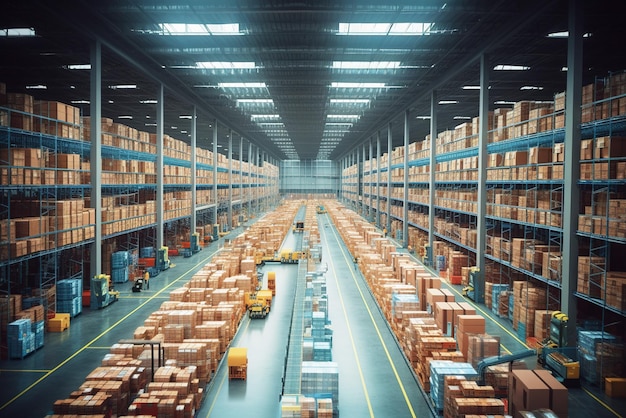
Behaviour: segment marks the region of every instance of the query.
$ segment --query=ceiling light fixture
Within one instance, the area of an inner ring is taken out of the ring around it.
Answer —
[[[122,115],[118,116],[118,119],[133,119],[133,116],[131,115]]]
[[[519,89],[523,91],[528,90],[543,90],[544,88],[540,86],[523,86]]]
[[[88,100],[72,100],[71,103],[74,104],[90,104],[90,101]]]
[[[179,119],[187,119],[191,120],[192,119],[192,115],[181,115],[180,114]]]
[[[152,99],[149,99],[145,100],[140,100],[139,102],[142,104],[157,104],[158,102],[158,100]]]
[[[452,104],[456,104],[459,102],[456,100],[441,100],[437,103],[440,105],[447,105]]]
[[[368,104],[370,103],[370,99],[330,99],[330,103],[333,104]]]
[[[39,84],[40,85],[28,85],[24,87],[27,89],[40,90],[44,90],[48,88],[46,87],[48,86]]]

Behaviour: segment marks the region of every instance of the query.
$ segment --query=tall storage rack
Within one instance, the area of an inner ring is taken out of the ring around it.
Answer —
[[[584,87],[581,132],[581,177],[578,183],[580,198],[578,231],[564,231],[562,223],[564,184],[564,93],[556,94],[553,106],[543,103],[517,102],[512,109],[504,108],[490,112],[487,150],[486,213],[479,213],[477,188],[478,120],[457,126],[454,131],[441,131],[436,140],[435,165],[430,165],[428,140],[410,143],[408,151],[399,146],[381,158],[390,158],[391,204],[384,211],[398,224],[405,222],[401,207],[408,205],[409,246],[419,249],[427,243],[429,233],[433,235],[438,248],[431,249],[433,259],[427,260],[425,250],[420,252],[426,262],[433,262],[438,252],[450,256],[460,255],[466,268],[476,265],[476,230],[478,217],[485,216],[486,235],[485,272],[488,289],[509,290],[501,295],[486,294],[485,302],[496,314],[511,319],[518,336],[523,341],[535,334],[530,325],[536,310],[558,310],[561,304],[563,257],[578,257],[578,277],[576,293],[578,309],[588,319],[577,324],[580,330],[599,330],[594,342],[603,343],[616,353],[587,352],[580,348],[582,372],[590,383],[602,385],[604,376],[624,372],[616,359],[623,357],[623,344],[612,345],[623,331],[615,327],[626,319],[626,262],[623,257],[626,244],[626,86],[624,73],[610,75]],[[344,167],[343,197],[347,202],[355,204],[361,198],[352,193],[351,173],[357,171],[355,166]],[[578,235],[579,254],[562,254],[565,233]],[[405,152],[409,153],[409,182],[404,183],[404,165],[398,158]],[[428,175],[431,170],[435,172],[435,200],[430,202]],[[409,199],[405,203],[402,193],[404,187],[409,188]],[[429,210],[434,210],[434,225],[429,226]],[[449,267],[445,267],[449,280],[455,275]],[[385,191],[387,181],[381,179],[380,190]],[[499,297],[508,297],[508,303],[498,303]]]
[[[91,207],[91,177],[89,120],[80,117],[78,108],[55,102],[35,102],[30,95],[15,94],[8,97],[18,97],[21,103],[9,103],[9,107],[0,107],[0,275],[0,354],[4,359],[7,354],[7,325],[26,304],[43,305],[46,317],[52,317],[57,309],[55,288],[58,280],[71,278],[85,280],[89,277],[90,245],[94,244],[96,213]],[[111,268],[110,256],[117,249],[135,251],[140,246],[155,246],[156,222],[156,136],[102,118],[102,137],[102,206],[103,270]],[[240,212],[247,203],[254,211],[273,205],[278,194],[278,167],[265,160],[261,168],[254,163],[240,163],[237,172],[222,154],[218,156],[218,184],[214,185],[213,174],[214,161],[212,153],[198,148],[201,157],[196,170],[198,194],[194,209],[198,214],[198,225],[231,222],[225,218],[229,207],[235,206],[235,214]],[[175,239],[183,230],[187,238],[196,226],[191,227],[191,155],[188,144],[165,135],[164,140],[164,220],[166,232],[173,231]],[[240,200],[232,202],[229,183],[234,180],[238,183],[235,194]],[[212,189],[218,187],[218,202],[212,200]],[[64,118],[55,118],[57,109],[63,109]],[[245,185],[250,193],[239,193]],[[45,112],[33,106],[47,106]],[[218,216],[214,216],[216,205]]]

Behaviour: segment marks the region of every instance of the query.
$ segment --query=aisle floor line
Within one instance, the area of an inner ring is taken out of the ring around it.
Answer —
[[[361,365],[357,348],[355,343],[349,318],[341,290],[334,265],[331,256],[330,261],[330,270],[332,271],[337,289],[340,304],[343,312],[346,325],[356,364],[367,405],[370,417],[374,417],[374,413],[366,383]]]
[[[398,373],[397,369],[384,340],[371,310],[368,305],[360,285],[359,284],[356,276],[351,269],[351,274],[360,296],[367,311],[374,328],[385,353],[388,361],[404,398],[412,418],[417,418],[411,402],[408,397],[406,390]],[[348,265],[351,261],[347,255],[343,245],[339,245],[343,257]],[[336,229],[333,228],[333,236],[338,243],[342,243],[341,238],[337,236]]]
[[[166,286],[160,290],[151,297],[139,305],[108,328],[103,331],[82,347],[69,356],[63,361],[42,376],[16,395],[0,407],[0,411],[4,409],[34,388],[43,381],[72,360],[113,329],[118,326],[146,305],[151,300],[159,295],[181,280],[186,275],[214,256],[221,249],[218,249],[197,263]]]

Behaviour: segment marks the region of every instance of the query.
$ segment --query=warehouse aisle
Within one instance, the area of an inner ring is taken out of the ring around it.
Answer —
[[[100,365],[105,354],[109,353],[110,347],[122,339],[132,338],[136,327],[141,325],[150,314],[158,309],[162,302],[169,299],[169,292],[183,285],[198,270],[207,263],[223,244],[223,239],[211,244],[190,258],[175,257],[171,260],[176,266],[163,272],[150,280],[150,289],[137,293],[131,292],[132,283],[115,284],[115,288],[120,291],[120,299],[104,309],[96,310],[84,307],[82,313],[71,319],[70,328],[62,333],[46,333],[43,347],[21,360],[0,361],[0,418],[23,416],[42,417],[52,412],[54,401],[68,397],[71,392],[77,390],[91,371]],[[241,234],[242,228],[231,231],[232,237]]]
[[[332,322],[334,334],[333,341],[333,360],[339,364],[339,407],[340,415],[350,417],[422,417],[431,416],[431,410],[420,389],[406,360],[359,271],[355,268],[352,258],[326,214],[318,216],[323,251],[323,260],[328,263],[329,270],[326,274],[328,291],[329,317]]]
[[[278,417],[280,413],[279,399],[282,387],[281,381],[286,353],[288,335],[293,307],[293,300],[295,289],[295,279],[297,275],[297,265],[267,264],[263,269],[265,280],[269,271],[274,271],[276,275],[276,295],[273,300],[270,314],[264,319],[250,319],[246,316],[242,322],[239,331],[230,346],[235,347],[244,347],[248,349],[248,363],[247,380],[229,380],[226,357],[222,362],[211,384],[207,389],[204,401],[196,416],[201,418],[230,416],[235,409],[240,416]]]

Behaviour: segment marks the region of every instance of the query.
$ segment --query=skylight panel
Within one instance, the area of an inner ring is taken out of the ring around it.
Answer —
[[[333,104],[353,104],[366,105],[370,103],[370,99],[330,99],[330,103]]]
[[[90,70],[91,68],[91,64],[71,64],[64,67],[67,69],[70,70]]]
[[[0,30],[0,37],[32,37],[36,36],[35,29],[33,28],[4,28]]]
[[[567,31],[562,31],[558,32],[554,32],[547,34],[548,39],[549,38],[568,38],[569,36],[569,32]],[[593,34],[588,32],[583,34],[583,38],[588,38],[592,36],[592,35]]]
[[[204,69],[252,69],[256,68],[255,62],[248,62],[244,61],[238,62],[216,61],[202,61],[200,62],[196,62],[196,67]]]
[[[266,84],[263,82],[227,82],[225,83],[218,83],[218,87],[221,88],[266,88]]]
[[[259,119],[279,119],[281,115],[277,114],[251,114],[250,116],[252,120]]]
[[[530,70],[530,66],[514,65],[496,65],[493,69],[493,70],[498,71],[523,71]]]
[[[434,23],[408,22],[386,23],[381,22],[375,23],[354,23],[339,23],[339,27],[337,33],[338,35],[375,36],[385,35],[404,36],[418,36],[430,34]]]
[[[362,88],[379,89],[387,87],[385,83],[367,82],[360,83],[356,82],[332,82],[331,85],[332,88]]]
[[[189,36],[203,36],[212,35],[216,36],[221,35],[221,36],[228,35],[240,35],[244,34],[240,30],[238,23],[217,24],[197,24],[175,23],[162,23],[158,25],[160,30],[160,35]]]
[[[399,61],[333,61],[332,67],[338,69],[364,69],[368,70],[387,69],[396,69],[400,68],[401,62]]]
[[[237,104],[273,104],[273,99],[266,99],[258,98],[256,99],[238,99],[236,100]]]
[[[360,119],[360,115],[352,114],[330,114],[326,116],[329,119]]]

